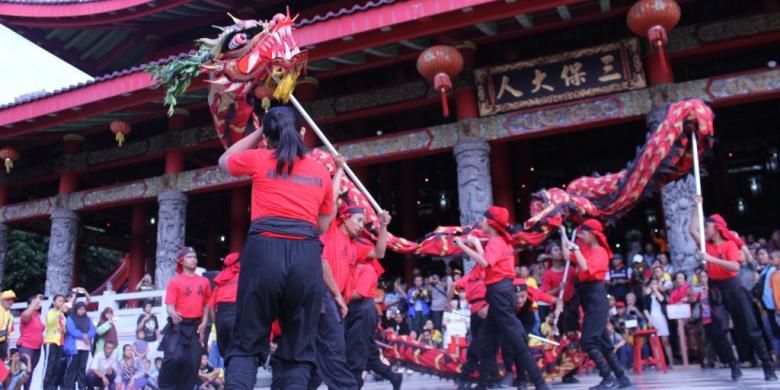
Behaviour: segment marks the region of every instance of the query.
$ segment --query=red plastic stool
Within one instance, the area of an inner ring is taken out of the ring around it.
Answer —
[[[642,372],[643,366],[648,365],[652,365],[666,373],[668,372],[667,366],[665,360],[664,354],[660,340],[655,329],[648,329],[644,330],[638,330],[634,335],[634,371],[638,374]],[[642,359],[642,348],[645,338],[649,340],[651,351],[651,356],[646,359]]]

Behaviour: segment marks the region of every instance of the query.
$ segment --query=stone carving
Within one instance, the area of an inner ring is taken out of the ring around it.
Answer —
[[[5,224],[0,224],[0,287],[4,279],[4,270],[6,254],[8,249],[8,244],[7,237],[8,229]]]
[[[158,199],[159,206],[156,261],[156,285],[158,289],[165,289],[168,282],[175,274],[177,262],[176,253],[185,243],[186,218],[187,204],[188,200],[186,195],[177,191],[166,191],[159,194]]]
[[[458,141],[454,146],[454,151],[457,167],[459,204],[461,225],[471,225],[478,221],[492,203],[492,190],[490,170],[490,146],[485,140],[476,138],[469,138]],[[471,259],[464,259],[464,273],[468,273],[475,264]]]
[[[49,296],[56,294],[64,294],[71,286],[76,253],[78,224],[78,215],[72,210],[61,208],[55,208],[51,214],[51,229],[47,259],[47,264],[45,290],[45,294]]]
[[[688,230],[691,218],[692,210],[695,206],[695,180],[692,174],[668,184],[661,191],[666,228],[666,232],[671,260],[675,270],[680,270],[690,275],[699,264],[699,251],[696,243],[690,235]]]

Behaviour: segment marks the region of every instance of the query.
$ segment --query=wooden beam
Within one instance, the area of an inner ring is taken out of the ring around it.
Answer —
[[[567,6],[563,5],[565,6],[560,6],[556,7],[556,9],[558,13],[562,20],[568,21],[572,19],[571,14]]]
[[[497,33],[498,27],[496,22],[489,22],[485,23],[479,23],[474,26],[479,30],[479,31],[488,36],[495,36]]]
[[[515,18],[524,28],[530,28],[534,27],[533,15],[523,14],[521,15],[516,15]]]

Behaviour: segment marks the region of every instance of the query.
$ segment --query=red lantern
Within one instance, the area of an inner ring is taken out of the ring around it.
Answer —
[[[422,52],[418,58],[417,63],[418,72],[427,79],[433,81],[435,89],[441,91],[441,96],[444,116],[448,118],[449,112],[446,92],[452,89],[452,83],[451,79],[461,72],[463,67],[463,58],[459,51],[452,47],[444,45],[437,45],[429,48]]]
[[[629,27],[635,34],[646,37],[650,40],[651,44],[659,50],[659,55],[664,68],[666,65],[666,61],[663,46],[668,41],[667,32],[676,26],[680,19],[681,15],[681,9],[675,0],[640,0],[632,6],[627,17],[627,23]]]
[[[131,126],[128,122],[121,120],[115,120],[110,123],[110,127],[111,131],[115,134],[115,139],[120,147],[122,147],[125,140],[125,136],[131,132]]]
[[[10,173],[13,166],[13,162],[19,159],[19,153],[14,149],[10,147],[5,147],[0,150],[0,157],[4,162],[5,167],[7,173]]]

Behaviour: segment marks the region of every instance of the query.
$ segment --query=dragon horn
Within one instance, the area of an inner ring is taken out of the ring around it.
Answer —
[[[224,32],[225,31],[225,27],[214,25],[212,25],[212,27]]]
[[[234,16],[229,12],[227,12],[227,14],[233,21],[233,22],[237,24],[241,22],[242,20],[237,18]]]

